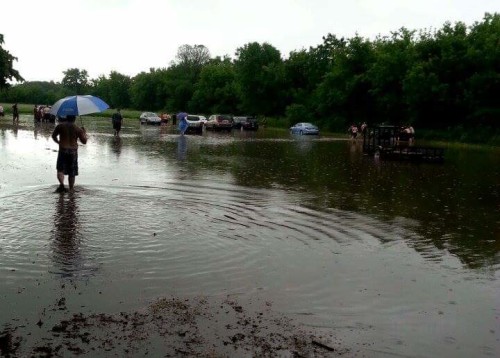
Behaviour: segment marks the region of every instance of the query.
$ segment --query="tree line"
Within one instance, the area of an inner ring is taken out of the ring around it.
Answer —
[[[497,129],[500,115],[500,13],[486,13],[482,20],[468,26],[461,22],[453,24],[448,22],[438,29],[411,30],[403,28],[372,40],[357,35],[347,39],[329,33],[318,46],[294,51],[285,59],[277,48],[268,43],[252,42],[237,48],[234,59],[227,57],[211,57],[209,50],[203,45],[184,45],[179,48],[176,59],[165,68],[153,68],[131,77],[115,72],[91,80],[84,69],[72,68],[65,71],[62,83],[46,82],[24,82],[9,87],[7,79],[23,79],[12,67],[13,56],[0,47],[0,101],[9,102],[50,104],[67,95],[80,94],[92,94],[100,97],[113,107],[172,112],[183,110],[192,113],[227,113],[286,118],[287,122],[312,121],[326,130],[343,131],[353,122],[400,124],[411,124],[415,127],[440,130],[458,127],[465,129],[483,127]],[[0,46],[4,38],[0,34]]]

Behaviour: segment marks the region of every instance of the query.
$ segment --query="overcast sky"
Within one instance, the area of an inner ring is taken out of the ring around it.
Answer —
[[[91,79],[114,71],[131,76],[150,69],[168,67],[182,44],[205,44],[213,57],[228,55],[234,58],[236,49],[250,42],[268,42],[279,50],[285,59],[292,50],[307,49],[322,43],[322,37],[329,33],[349,38],[357,34],[372,39],[378,34],[387,35],[403,26],[412,29],[439,29],[447,20],[453,23],[461,21],[469,25],[482,20],[486,12],[500,12],[500,0],[1,0],[0,34],[4,35],[3,47],[19,59],[13,65],[27,81],[61,81],[65,70],[72,68],[86,69]]]

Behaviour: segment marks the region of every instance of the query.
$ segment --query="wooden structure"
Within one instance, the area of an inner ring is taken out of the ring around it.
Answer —
[[[408,141],[403,141],[401,137],[403,137],[400,127],[384,125],[371,128],[368,128],[363,139],[363,153],[370,155],[378,155],[381,159],[402,160],[436,162],[444,162],[444,149],[433,147],[423,147],[411,145]]]

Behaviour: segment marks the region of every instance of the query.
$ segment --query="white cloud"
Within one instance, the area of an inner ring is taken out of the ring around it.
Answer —
[[[167,67],[175,57],[178,47],[184,44],[204,44],[213,56],[234,55],[237,48],[253,41],[270,43],[287,56],[290,51],[317,45],[322,42],[322,36],[332,33],[340,36],[351,37],[357,32],[361,36],[373,38],[378,34],[385,35],[404,26],[411,29],[438,28],[446,21],[462,21],[469,25],[482,19],[484,13],[498,11],[498,0],[485,0],[473,2],[466,0],[377,0],[330,0],[112,0],[3,0],[2,5],[2,20],[0,24],[0,33],[4,35],[4,47],[19,59],[15,66],[26,80],[62,80],[62,72],[69,68],[87,69],[91,78],[115,71],[131,76],[151,68]]]

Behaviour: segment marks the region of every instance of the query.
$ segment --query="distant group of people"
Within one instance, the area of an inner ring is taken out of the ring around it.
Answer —
[[[399,135],[397,139],[399,141],[407,141],[410,143],[408,144],[413,144],[415,139],[414,137],[415,135],[415,131],[412,125],[407,125],[400,128],[400,130]]]
[[[364,122],[359,126],[353,123],[348,129],[348,132],[351,138],[351,139],[355,140],[360,132],[363,137],[366,135],[367,130],[367,126],[366,122]]]
[[[399,143],[399,141],[407,141],[411,144],[413,144],[415,139],[415,131],[412,125],[408,124],[399,128],[399,131],[396,131],[396,139]],[[353,123],[348,129],[349,134],[351,139],[355,140],[360,132],[364,138],[368,132],[368,127],[365,121],[359,126]]]
[[[55,123],[55,121],[56,117],[50,113],[51,109],[51,106],[45,105],[36,105],[35,103],[33,110],[34,121],[37,122],[46,122]]]

